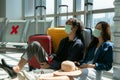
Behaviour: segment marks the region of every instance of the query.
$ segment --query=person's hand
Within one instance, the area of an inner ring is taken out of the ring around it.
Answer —
[[[80,66],[80,63],[75,61],[74,60],[74,64],[78,67]]]
[[[95,68],[95,64],[84,64],[79,67],[81,68]]]
[[[44,62],[42,63],[40,63],[40,67],[45,69],[50,67],[50,65],[48,63]]]

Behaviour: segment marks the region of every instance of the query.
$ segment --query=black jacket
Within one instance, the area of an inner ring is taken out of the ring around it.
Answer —
[[[67,37],[63,39],[62,39],[59,45],[58,49],[56,53],[56,57],[53,59],[53,63],[51,65],[55,67],[58,67],[58,65],[60,69],[61,63],[61,62],[67,60],[74,61],[78,61],[78,62],[83,59],[84,50],[84,46],[81,40],[76,37],[75,37],[73,41],[69,41],[68,37]]]

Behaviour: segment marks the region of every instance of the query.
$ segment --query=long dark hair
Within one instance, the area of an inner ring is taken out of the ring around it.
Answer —
[[[103,21],[101,21],[97,23],[96,26],[99,24],[101,24],[102,32],[101,34],[103,39],[103,42],[110,41],[111,41],[111,37],[110,26],[107,22]],[[98,38],[94,37],[93,37],[91,42],[87,49],[87,51],[92,47],[96,45],[97,43],[98,45]]]
[[[81,21],[76,18],[71,18],[67,20],[66,23],[67,25],[70,21],[70,24],[71,22],[73,27],[78,27],[77,32],[76,30],[76,35],[80,40],[81,38],[81,40],[83,43],[84,45],[84,38],[82,32],[85,27],[82,21]]]

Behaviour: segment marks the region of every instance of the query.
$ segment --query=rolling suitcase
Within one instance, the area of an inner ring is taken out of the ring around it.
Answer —
[[[47,34],[51,36],[52,40],[52,43],[53,51],[56,52],[58,48],[59,44],[61,40],[62,39],[66,37],[67,35],[66,31],[65,33],[65,28],[48,28],[47,33]]]
[[[51,53],[52,48],[51,50],[52,47],[51,42],[51,37],[48,35],[33,35],[29,37],[28,44],[29,44],[34,41],[38,41],[42,46],[48,54],[49,56]],[[33,68],[40,68],[40,65],[37,60],[35,56],[33,56],[29,61],[28,63],[29,67],[30,72]]]
[[[45,28],[46,18],[46,7],[44,6],[36,6],[35,9],[35,17],[36,17],[35,21],[36,25],[35,24],[36,30],[36,35],[33,35],[28,38],[28,44],[29,44],[33,41],[38,41],[43,47],[48,54],[51,54],[51,49],[52,51],[51,46],[51,37],[45,34],[40,35],[39,33],[38,35],[38,23],[37,12],[38,8],[43,9],[45,10],[44,19],[44,26]],[[29,67],[29,69],[30,71],[35,68],[40,68],[40,65],[37,60],[35,56],[33,56],[28,63]],[[41,16],[42,16],[42,15],[41,14]]]

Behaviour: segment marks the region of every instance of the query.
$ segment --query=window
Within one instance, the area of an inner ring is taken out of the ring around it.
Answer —
[[[54,17],[47,17],[46,20],[51,20],[52,22],[51,27],[54,27]]]
[[[84,23],[84,15],[80,15],[76,17],[78,18],[78,19]]]
[[[93,9],[100,9],[109,8],[113,8],[114,7],[113,2],[116,0],[93,0]]]
[[[100,21],[106,21],[107,22],[112,26],[114,22],[113,21],[114,13],[102,13],[98,14],[93,14],[93,26],[94,28],[96,24]]]
[[[77,1],[76,4],[76,11],[83,11],[84,9],[84,0],[75,0]]]
[[[65,23],[67,19],[66,16],[62,16],[61,19],[61,24],[60,22],[61,26],[65,26]],[[72,16],[68,16],[68,20],[70,18],[72,18]]]
[[[73,10],[73,0],[61,0],[61,5],[68,5],[68,12],[72,12]],[[62,7],[61,10],[62,13],[66,13],[67,12],[67,8],[66,7]]]
[[[25,0],[25,16],[34,16],[34,0]]]
[[[46,0],[46,14],[54,14],[54,0]]]

